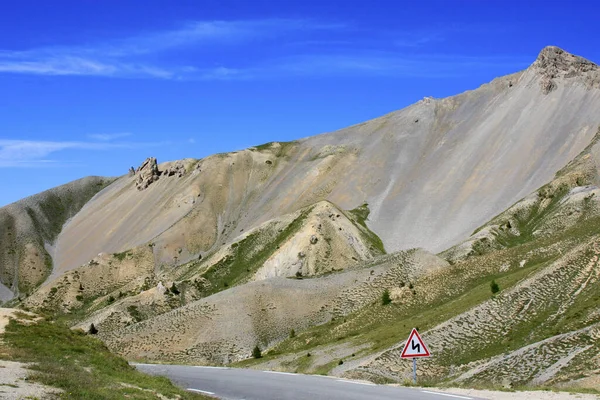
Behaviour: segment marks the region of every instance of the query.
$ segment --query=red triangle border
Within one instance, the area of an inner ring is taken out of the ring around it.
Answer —
[[[409,337],[405,344],[404,348],[401,355],[401,358],[405,358],[426,357],[430,357],[431,355],[428,348],[427,347],[420,336],[418,332],[415,328],[413,328]],[[405,354],[409,344],[412,340],[415,335],[425,351],[425,353],[424,354],[416,355],[407,355]]]

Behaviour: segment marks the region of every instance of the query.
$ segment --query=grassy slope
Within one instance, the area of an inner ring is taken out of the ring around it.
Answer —
[[[45,319],[37,323],[27,324],[11,320],[3,336],[4,343],[0,345],[0,356],[7,360],[33,363],[32,374],[29,379],[46,385],[61,388],[64,392],[59,398],[89,399],[154,399],[160,394],[169,398],[194,399],[208,399],[208,397],[186,392],[177,388],[167,378],[150,376],[139,372],[129,365],[124,359],[109,352],[102,342],[79,331],[72,331],[62,324]]]
[[[233,252],[231,256],[226,256],[203,273],[202,277],[208,280],[211,284],[209,289],[203,294],[207,296],[216,293],[229,287],[245,283],[283,243],[300,229],[305,219],[311,211],[311,208],[307,208],[290,224],[280,232],[276,236],[272,241],[268,242],[261,241],[261,232],[259,231],[250,234],[242,240],[233,244],[232,247]]]

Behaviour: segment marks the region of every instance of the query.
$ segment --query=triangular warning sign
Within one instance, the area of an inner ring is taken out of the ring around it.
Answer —
[[[426,357],[430,357],[431,355],[427,347],[421,338],[416,329],[413,328],[405,345],[402,353],[401,358]]]

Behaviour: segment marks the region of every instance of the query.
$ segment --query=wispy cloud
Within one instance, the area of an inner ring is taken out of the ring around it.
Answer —
[[[182,78],[189,76],[203,76],[208,80],[212,74],[217,79],[227,72],[227,68],[214,68],[214,71],[187,65],[181,66],[158,66],[150,63],[144,59],[145,55],[158,54],[163,52],[193,48],[197,51],[199,47],[229,44],[240,44],[263,38],[277,38],[287,33],[343,29],[343,24],[331,24],[317,23],[309,20],[287,19],[262,19],[264,20],[218,21],[203,21],[189,22],[180,28],[168,31],[151,32],[96,45],[78,46],[59,46],[36,48],[20,51],[0,50],[0,73],[12,73],[46,75],[71,75],[117,77],[139,77],[169,79]]]
[[[110,141],[122,138],[131,136],[132,134],[128,132],[123,132],[123,133],[101,134],[88,134],[87,137],[94,140],[103,141]]]
[[[365,51],[367,52],[343,52],[335,54],[302,54],[270,60],[266,63],[245,68],[223,68],[208,70],[198,70],[195,76],[188,79],[215,80],[261,80],[294,77],[327,77],[331,76],[340,77],[367,76],[445,78],[464,76],[474,72],[492,68],[499,68],[518,69],[526,67],[529,62],[528,58],[495,56],[485,57],[476,57],[460,55],[412,54],[400,54],[389,52]]]
[[[471,57],[457,55],[422,54],[428,46],[445,40],[454,32],[464,32],[465,27],[409,31],[385,31],[366,34],[356,27],[341,23],[329,23],[300,19],[263,19],[230,21],[192,21],[172,30],[148,32],[94,45],[45,47],[19,51],[0,51],[0,73],[13,73],[43,75],[87,76],[212,81],[266,79],[305,76],[333,76],[344,75],[367,76],[453,76],[469,74],[476,68],[506,65],[515,68],[528,65],[528,59],[499,57]],[[236,54],[247,54],[243,58]]]
[[[50,157],[55,153],[68,150],[81,150],[102,151],[118,149],[138,148],[146,146],[148,147],[160,145],[160,143],[118,142],[59,141],[8,140],[0,140],[0,168],[13,167],[41,167],[50,164],[57,164],[63,162]]]

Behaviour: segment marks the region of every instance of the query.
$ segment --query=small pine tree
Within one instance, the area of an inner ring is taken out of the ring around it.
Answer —
[[[289,336],[290,338],[294,338],[296,335],[295,330],[293,329],[291,329]]]
[[[496,280],[492,280],[490,284],[490,287],[492,294],[495,294],[499,292],[500,291],[500,287],[499,286],[495,281]]]
[[[89,328],[88,333],[92,335],[96,335],[98,332],[97,328],[95,327],[93,323],[92,323]]]
[[[180,293],[180,292],[176,285],[175,286],[175,282],[174,281],[170,289],[171,293],[176,294],[174,295],[179,295]]]
[[[381,304],[385,306],[386,305],[390,304],[392,301],[391,296],[390,298],[390,293],[388,289],[385,289],[382,295],[381,300]]]
[[[262,354],[260,349],[258,345],[256,345],[252,352],[252,357],[256,359],[262,358]]]

